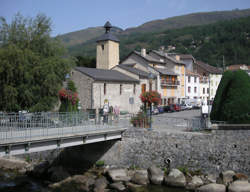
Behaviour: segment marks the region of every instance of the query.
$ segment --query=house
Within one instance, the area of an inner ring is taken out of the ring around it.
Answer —
[[[154,50],[147,53],[146,49],[142,48],[141,52],[135,51],[131,52],[120,64],[119,66],[129,66],[133,68],[141,70],[145,72],[154,74],[156,77],[156,90],[161,94],[162,100],[162,104],[165,105],[179,102],[180,104],[181,99],[185,97],[185,83],[184,79],[185,71],[185,65],[182,63],[170,57],[165,57],[163,53],[161,54]]]
[[[200,99],[200,78],[199,74],[192,72],[188,70],[186,70],[186,91],[185,89],[186,93],[186,98],[189,99]]]
[[[222,77],[223,70],[220,68],[215,67],[207,64],[201,61],[197,61],[194,65],[194,69],[203,79],[207,79],[208,83],[207,92],[208,96],[207,99],[209,100],[213,100],[216,94],[217,89],[219,84]],[[207,89],[206,88],[206,85],[201,89],[204,90],[203,88]]]
[[[150,73],[144,70],[139,69],[133,69],[132,65],[119,66],[119,39],[111,33],[112,25],[108,22],[104,25],[105,33],[97,39],[96,54],[96,68],[76,67],[71,71],[71,78],[74,82],[78,90],[82,110],[102,108],[105,102],[108,102],[110,106],[118,106],[121,111],[126,111],[132,113],[138,112],[142,104],[139,97],[142,92],[151,89],[156,89],[156,82],[154,79],[150,79]]]
[[[244,64],[239,64],[237,65],[231,65],[226,67],[226,70],[231,70],[232,71],[239,70],[243,70],[247,72],[249,76],[250,74],[250,66],[248,66]]]

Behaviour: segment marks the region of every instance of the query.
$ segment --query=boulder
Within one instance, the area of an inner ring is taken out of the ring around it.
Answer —
[[[26,169],[29,165],[26,161],[12,157],[10,158],[5,158],[1,157],[0,160],[0,169],[7,170],[15,170],[21,173],[25,173]]]
[[[125,191],[126,189],[126,188],[123,184],[122,182],[118,182],[110,184],[110,186],[108,186],[112,189],[114,189],[118,191]]]
[[[226,192],[226,188],[225,185],[213,183],[211,183],[200,187],[195,191],[199,192]]]
[[[148,174],[147,170],[137,170],[131,180],[133,183],[141,185],[147,185],[149,182],[148,178]]]
[[[240,180],[244,181],[248,181],[248,176],[244,174],[240,173],[238,173],[234,175],[233,178],[234,181]]]
[[[34,167],[33,169],[29,174],[34,177],[38,178],[45,177],[47,176],[47,172],[49,168],[50,165],[48,161],[44,161],[40,163],[35,166]]]
[[[171,172],[166,176],[165,175],[164,182],[165,184],[170,186],[177,187],[185,187],[186,185],[186,179],[183,173],[177,169],[173,169],[169,171]]]
[[[142,189],[142,185],[135,184],[130,182],[127,182],[126,185],[129,190],[129,191],[133,192],[137,192],[141,187]]]
[[[148,172],[149,180],[150,180],[152,184],[159,185],[163,182],[164,178],[164,173],[161,169],[156,167],[157,166],[152,165],[154,166],[150,166],[152,167],[148,168]]]
[[[108,182],[106,178],[105,177],[101,177],[97,179],[94,184],[94,192],[103,192],[106,187],[108,186]]]
[[[107,171],[108,176],[112,179],[113,183],[114,182],[124,181],[125,182],[130,180],[132,178],[128,176],[127,171],[126,169],[111,169]]]
[[[54,182],[57,182],[65,179],[70,176],[69,173],[60,166],[56,167],[51,167],[48,171],[49,176],[50,174],[50,180]]]
[[[231,192],[250,192],[250,183],[249,183],[246,181],[234,181],[233,183],[229,185],[228,191]]]
[[[51,191],[57,191],[70,192],[74,191],[75,192],[86,192],[90,191],[92,185],[94,185],[94,181],[93,178],[82,175],[74,175],[73,177],[69,177],[57,183],[55,183],[48,186],[53,190]]]
[[[193,190],[203,185],[203,182],[201,178],[197,176],[193,176],[195,177],[192,177],[191,181],[187,184],[186,188],[189,189]]]
[[[230,170],[226,171],[225,171],[220,174],[219,178],[217,183],[223,184],[225,185],[229,185],[232,181],[233,183],[233,178],[235,174],[235,172]]]

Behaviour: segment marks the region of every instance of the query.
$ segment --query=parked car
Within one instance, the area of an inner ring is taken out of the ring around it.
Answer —
[[[188,104],[182,104],[181,107],[182,110],[191,110],[193,108],[192,105]]]
[[[164,106],[163,108],[164,112],[174,112],[175,111],[173,105],[167,105],[169,106]]]
[[[179,104],[172,104],[172,105],[174,109],[174,111],[178,112],[181,111],[181,108]]]
[[[153,106],[152,107],[152,114],[155,115],[159,114],[159,111],[157,107]]]
[[[185,104],[181,104],[180,107],[181,107],[181,111],[187,110],[187,109]]]
[[[163,113],[164,111],[163,107],[161,106],[156,107],[158,108],[159,113]]]

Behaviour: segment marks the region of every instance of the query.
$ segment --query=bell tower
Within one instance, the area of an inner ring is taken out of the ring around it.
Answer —
[[[105,32],[102,36],[97,39],[96,56],[96,68],[101,69],[110,69],[119,64],[119,39],[112,34],[111,31],[112,26],[108,20],[105,25],[104,24]]]

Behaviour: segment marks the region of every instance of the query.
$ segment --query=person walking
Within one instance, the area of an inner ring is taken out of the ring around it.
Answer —
[[[108,117],[109,111],[109,107],[108,103],[105,103],[103,107],[103,124],[106,123],[108,123]]]
[[[115,121],[118,122],[120,111],[118,106],[116,104],[113,110],[114,116],[115,117]]]

